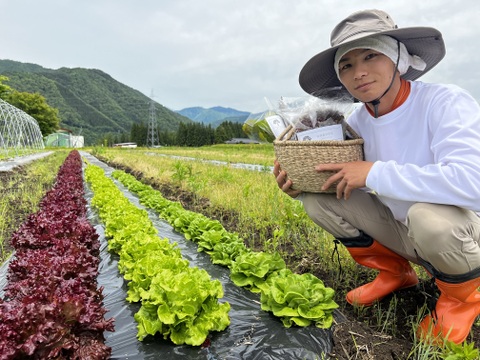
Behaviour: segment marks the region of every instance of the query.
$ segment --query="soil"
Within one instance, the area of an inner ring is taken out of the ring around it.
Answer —
[[[417,286],[395,292],[368,308],[356,308],[348,304],[344,299],[347,292],[351,290],[348,279],[342,278],[341,271],[332,273],[319,271],[318,259],[310,259],[306,255],[303,259],[285,258],[288,267],[300,273],[310,272],[322,280],[326,286],[332,287],[338,295],[337,303],[341,304],[341,310],[337,312],[336,323],[332,328],[333,340],[333,348],[328,358],[332,360],[398,360],[413,359],[411,352],[415,344],[414,335],[412,331],[412,324],[418,322],[418,316],[423,317],[428,309],[435,309],[431,299],[437,288],[429,280],[421,280]],[[254,237],[247,242],[255,245],[255,234],[243,234],[237,225],[238,216],[234,212],[213,207],[208,199],[199,197],[193,193],[185,191],[171,184],[157,183],[153,178],[143,177],[141,173],[134,171],[119,164],[109,163],[112,167],[123,170],[133,175],[139,180],[160,191],[164,197],[172,201],[179,201],[185,209],[201,213],[210,218],[220,221],[226,230],[239,233],[247,241],[246,236]],[[359,265],[358,271],[365,283],[372,281],[372,271]],[[474,326],[468,341],[480,345],[480,327]],[[392,300],[396,310],[395,315],[391,315]],[[261,229],[261,233],[265,234],[265,229]]]
[[[307,254],[303,259],[289,258],[285,259],[288,265],[299,273],[310,272],[324,281],[325,285],[335,289],[338,297],[337,302],[341,307],[336,316],[336,324],[332,327],[333,339],[333,347],[328,359],[346,360],[357,359],[355,360],[389,359],[396,360],[409,358],[409,354],[414,345],[412,330],[412,323],[416,320],[418,312],[427,302],[427,294],[432,292],[431,283],[427,281],[423,281],[416,287],[395,292],[396,310],[394,319],[387,319],[393,296],[387,297],[374,306],[360,309],[348,305],[343,298],[348,290],[348,279],[342,278],[341,271],[330,273],[321,272],[316,264],[319,259],[310,259]],[[179,201],[186,209],[201,213],[213,219],[219,220],[228,231],[241,233],[237,226],[237,217],[235,213],[212,207],[208,199],[200,198],[195,194],[184,191],[170,184],[160,184],[148,178],[142,178],[142,174],[133,172],[118,165],[110,164],[110,166],[122,169],[133,174],[144,183],[148,183],[160,191],[165,198],[174,201]],[[480,344],[480,328],[475,325],[471,336],[468,340]],[[359,276],[364,277],[365,283],[372,280],[372,273],[359,266]],[[3,180],[7,181],[11,175],[0,171],[0,189]],[[27,215],[19,213],[19,226]],[[255,239],[250,239],[250,243],[255,243]],[[266,229],[261,229],[264,234]],[[255,233],[250,235],[255,238]]]
[[[361,316],[355,312],[354,308],[350,306],[338,312],[336,318],[336,323],[332,329],[333,337],[333,347],[328,359],[343,360],[360,360],[383,359],[402,360],[407,359],[409,353],[413,346],[410,333],[411,326],[409,324],[411,317],[416,315],[417,307],[422,306],[425,301],[423,296],[419,297],[416,290],[406,290],[396,293],[402,297],[403,318],[396,319],[402,325],[398,325],[405,333],[399,333],[395,336],[379,331],[368,325],[371,319],[377,316],[374,309],[361,309]],[[142,178],[141,174],[130,171],[123,167],[122,170],[130,172],[143,182],[149,184],[161,192],[164,197],[172,201],[179,201],[185,209],[201,213],[210,218],[220,221],[227,231],[242,233],[236,225],[237,215],[224,209],[213,208],[208,199],[201,199],[193,193],[187,192],[169,184],[157,184],[152,179]],[[306,258],[302,259],[285,259],[288,265],[300,273],[308,272],[313,274],[324,281],[325,285],[334,288],[338,294],[345,294],[349,289],[341,289],[336,284],[343,284],[344,282],[338,282],[338,274],[320,273],[311,259]],[[389,308],[389,299],[387,298],[377,305],[385,309]],[[345,302],[343,298],[336,302]],[[255,243],[254,239],[248,243]]]

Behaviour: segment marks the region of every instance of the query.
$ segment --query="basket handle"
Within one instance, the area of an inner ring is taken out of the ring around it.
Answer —
[[[361,138],[355,130],[347,123],[346,124],[346,130],[352,135],[353,139],[359,139]]]
[[[279,135],[276,140],[280,141],[284,141],[288,140],[292,137],[295,132],[295,129],[292,124],[289,124]]]
[[[279,135],[276,140],[279,141],[286,141],[290,139],[293,135],[295,133],[295,129],[292,124],[289,124]],[[361,138],[353,128],[347,123],[346,124],[346,130],[352,135],[353,139],[359,139]]]

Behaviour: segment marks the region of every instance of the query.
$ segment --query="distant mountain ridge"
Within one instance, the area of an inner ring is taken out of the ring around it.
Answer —
[[[150,107],[151,99],[140,92],[117,81],[99,69],[72,68],[62,68],[55,70],[45,68],[39,65],[8,60],[0,60],[0,74],[9,78],[5,83],[14,89],[23,92],[38,93],[45,97],[49,105],[58,109],[61,122],[60,126],[73,131],[76,135],[80,134],[84,136],[86,145],[94,144],[106,134],[114,134],[129,133],[132,124],[148,124],[150,117]],[[155,112],[159,130],[164,131],[176,131],[180,123],[191,123],[192,120],[155,102]]]
[[[247,119],[250,114],[249,112],[236,110],[231,108],[227,108],[219,106],[215,106],[207,109],[202,107],[191,107],[176,111],[178,113],[194,121],[210,125],[215,128],[223,122],[227,121],[239,123],[243,123]]]

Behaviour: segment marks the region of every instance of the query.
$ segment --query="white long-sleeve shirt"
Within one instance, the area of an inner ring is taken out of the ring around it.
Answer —
[[[396,219],[405,222],[408,209],[416,202],[436,203],[452,205],[480,212],[480,106],[465,90],[453,85],[430,84],[417,81],[412,81],[410,94],[406,101],[395,110],[376,119],[362,106],[355,110],[348,119],[349,124],[364,140],[365,160],[375,162],[366,180],[367,188],[375,192],[383,203],[391,209]]]

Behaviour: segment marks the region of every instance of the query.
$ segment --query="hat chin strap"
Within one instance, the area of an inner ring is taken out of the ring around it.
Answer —
[[[378,119],[378,107],[380,103],[380,99],[388,93],[388,92],[391,88],[394,82],[396,73],[397,72],[400,58],[400,43],[397,39],[398,53],[397,60],[395,66],[392,79],[389,85],[382,95],[375,99],[367,103],[372,105],[373,107],[374,117]]]

